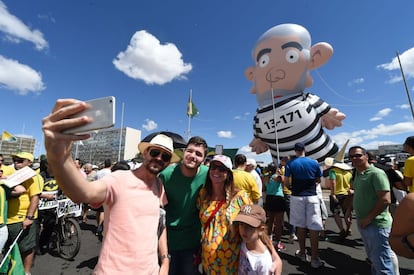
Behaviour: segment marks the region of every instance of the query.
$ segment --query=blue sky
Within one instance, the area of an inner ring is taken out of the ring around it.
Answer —
[[[164,0],[142,1],[127,0],[123,1],[58,1],[0,0],[0,90],[2,101],[2,129],[16,135],[34,136],[37,140],[36,156],[44,152],[40,120],[49,113],[58,98],[72,97],[84,100],[110,95],[116,96],[117,102],[116,128],[121,126],[121,110],[124,103],[124,125],[142,130],[143,137],[152,132],[165,130],[177,132],[185,137],[188,125],[186,109],[190,88],[193,92],[193,101],[200,113],[191,122],[191,135],[202,135],[211,146],[222,145],[226,148],[241,148],[240,152],[248,153],[252,134],[253,117],[257,106],[255,95],[250,94],[251,84],[244,76],[244,70],[253,64],[251,50],[258,37],[270,27],[284,23],[297,23],[308,29],[312,36],[312,43],[327,42],[334,47],[334,55],[324,66],[312,72],[314,85],[307,89],[347,115],[342,127],[327,132],[340,146],[350,137],[350,145],[358,144],[370,149],[379,145],[403,143],[406,137],[413,134],[414,123],[395,53],[400,53],[409,91],[412,96],[414,88],[414,29],[411,22],[414,2],[410,1],[262,1],[197,1],[193,0],[173,1]],[[256,159],[267,159],[266,155]]]

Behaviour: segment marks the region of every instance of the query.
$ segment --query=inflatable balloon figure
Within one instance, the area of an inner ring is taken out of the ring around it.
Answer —
[[[257,96],[258,108],[254,120],[254,138],[250,144],[253,152],[262,153],[269,149],[275,162],[280,157],[294,155],[294,143],[303,142],[306,147],[306,155],[321,162],[327,157],[334,155],[338,150],[337,146],[325,132],[323,128],[332,129],[341,125],[345,115],[329,105],[316,95],[306,92],[305,89],[311,86],[313,81],[310,75],[310,70],[318,68],[327,62],[333,54],[333,48],[327,43],[322,42],[311,46],[311,38],[309,33],[304,27],[294,24],[282,24],[274,27],[265,32],[257,41],[252,53],[256,65],[246,69],[245,76],[254,83],[251,92]]]

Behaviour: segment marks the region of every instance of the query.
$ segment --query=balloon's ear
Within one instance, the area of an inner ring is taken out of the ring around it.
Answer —
[[[333,49],[331,45],[325,42],[321,42],[312,46],[310,51],[311,59],[310,65],[309,69],[315,69],[320,67],[326,63],[331,57],[333,53]]]
[[[245,76],[249,81],[253,82],[254,80],[254,75],[255,67],[251,66],[252,67],[248,67],[245,71]]]

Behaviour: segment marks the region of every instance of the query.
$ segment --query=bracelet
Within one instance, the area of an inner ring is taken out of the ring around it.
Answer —
[[[412,253],[414,253],[414,248],[410,243],[408,240],[408,236],[412,234],[407,234],[409,235],[405,235],[401,240],[403,245]]]
[[[169,254],[164,254],[160,256],[160,261],[162,261],[167,258],[167,259],[171,260],[171,255]]]
[[[35,220],[35,217],[33,216],[26,216],[26,219],[33,220]]]

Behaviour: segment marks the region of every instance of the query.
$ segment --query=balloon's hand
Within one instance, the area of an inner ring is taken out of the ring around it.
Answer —
[[[342,120],[346,119],[344,118],[346,117],[344,113],[338,111],[340,110],[333,108],[329,110],[329,112],[322,116],[322,126],[328,129],[333,129],[342,125]]]
[[[254,152],[258,154],[266,152],[269,148],[269,146],[261,140],[257,138],[255,138],[250,142],[249,146],[252,148],[252,152]]]

